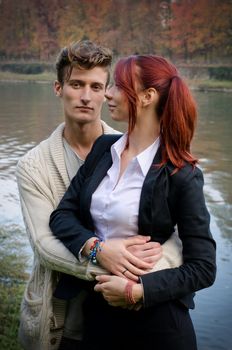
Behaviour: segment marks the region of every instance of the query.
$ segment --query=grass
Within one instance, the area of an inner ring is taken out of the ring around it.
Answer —
[[[17,339],[19,322],[20,304],[22,299],[23,293],[25,286],[23,283],[21,284],[14,282],[7,283],[3,282],[0,282],[0,301],[1,299],[0,308],[0,317],[1,321],[0,326],[0,349],[5,350],[23,350],[19,344]]]
[[[18,227],[12,226],[0,228],[0,321],[0,350],[22,350],[17,339],[18,333],[20,306],[26,282],[28,278],[28,273],[26,272],[27,264],[27,257],[23,251],[24,239],[23,234]]]

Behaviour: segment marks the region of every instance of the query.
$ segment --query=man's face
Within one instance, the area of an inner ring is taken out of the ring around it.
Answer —
[[[104,97],[106,85],[108,74],[104,68],[100,67],[96,67],[89,70],[82,70],[77,68],[73,68],[69,81],[64,82],[63,86],[58,82],[55,83],[55,90],[58,95],[62,98],[65,117],[66,121],[76,121],[77,123],[84,124],[89,123],[95,121],[100,118],[101,114],[102,105],[104,101]]]

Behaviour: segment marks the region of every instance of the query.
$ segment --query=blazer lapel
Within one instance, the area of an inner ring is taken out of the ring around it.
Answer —
[[[144,181],[141,193],[139,209],[139,214],[138,225],[140,234],[151,235],[151,238],[155,233],[156,240],[162,243],[167,239],[167,235],[169,236],[171,234],[173,227],[167,200],[169,184],[169,172],[166,165],[160,167],[156,165],[161,164],[162,154],[162,150],[160,146]]]
[[[85,222],[88,222],[93,228],[93,223],[92,218],[90,212],[90,208],[92,195],[95,191],[103,179],[106,175],[109,168],[111,167],[112,163],[112,159],[110,151],[107,151],[103,156],[97,165],[91,176],[87,185],[86,184],[85,197],[83,201],[84,205],[83,215],[84,213],[86,220]]]

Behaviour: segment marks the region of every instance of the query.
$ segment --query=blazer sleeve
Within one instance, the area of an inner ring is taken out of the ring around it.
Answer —
[[[208,287],[214,283],[216,272],[216,244],[212,237],[209,226],[210,224],[210,217],[205,202],[203,191],[203,186],[204,182],[202,172],[196,167],[195,170],[190,172],[184,179],[182,176],[178,189],[174,194],[179,196],[175,206],[176,221],[180,238],[183,246],[183,263],[180,267],[176,268],[167,269],[151,273],[141,276],[141,280],[144,290],[144,307],[148,307],[169,300],[180,299],[198,290]]]

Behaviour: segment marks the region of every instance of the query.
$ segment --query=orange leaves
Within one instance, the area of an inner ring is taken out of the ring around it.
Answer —
[[[167,1],[157,0],[49,0],[24,0],[15,2],[15,0],[0,0],[0,19],[1,23],[0,40],[0,59],[21,58],[28,59],[53,60],[61,47],[71,42],[85,38],[96,41],[110,47],[118,55],[125,55],[133,53],[154,53],[185,61],[215,61],[221,58],[225,58],[229,61],[232,49],[231,31],[232,15],[232,2],[228,0],[171,0]]]

